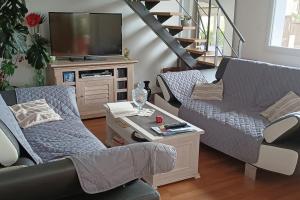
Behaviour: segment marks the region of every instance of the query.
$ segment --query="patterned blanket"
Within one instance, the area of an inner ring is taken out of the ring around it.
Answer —
[[[74,88],[58,86],[51,86],[47,87],[27,88],[16,89],[17,101],[21,103],[41,99],[45,99],[51,108],[53,108],[64,120],[40,124],[23,130],[25,136],[33,151],[41,158],[43,162],[50,162],[56,159],[69,158],[73,161],[75,167],[82,187],[85,192],[93,194],[109,190],[141,177],[169,171],[174,168],[176,157],[176,150],[171,146],[153,143],[137,144],[121,147],[107,149],[82,123],[79,114],[76,103]],[[28,147],[24,146],[25,150]]]

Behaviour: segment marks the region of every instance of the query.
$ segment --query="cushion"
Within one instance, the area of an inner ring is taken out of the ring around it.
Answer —
[[[75,88],[73,87],[61,86],[42,86],[42,87],[20,88],[16,88],[15,90],[17,98],[17,102],[20,103],[24,103],[41,99],[45,99],[49,106],[58,114],[65,120],[68,119],[80,119],[80,116],[77,105],[76,100]]]
[[[268,125],[264,130],[263,133],[265,140],[267,143],[271,143],[276,142],[280,140],[288,137],[292,135],[299,129],[300,125],[300,113],[292,113],[282,117]]]
[[[0,164],[5,167],[10,166],[17,162],[20,153],[19,146],[19,145],[15,138],[11,132],[6,126],[3,122],[4,121],[0,120]]]
[[[21,128],[26,128],[43,123],[48,122],[62,120],[62,119],[47,103],[45,99],[41,99],[39,100],[31,101],[26,103],[18,104],[15,105],[10,107],[10,108],[14,114]]]
[[[223,98],[223,82],[221,79],[220,81],[214,84],[215,83],[207,83],[199,82],[199,81],[196,83],[192,93],[191,98],[195,100],[217,100],[221,101]]]
[[[261,115],[267,119],[272,122],[287,114],[300,111],[300,97],[296,94],[294,92],[290,91],[289,93],[279,100],[274,104],[267,108],[265,111],[261,112]]]

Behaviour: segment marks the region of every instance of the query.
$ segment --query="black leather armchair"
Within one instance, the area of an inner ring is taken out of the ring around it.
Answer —
[[[25,165],[28,167],[22,167],[13,169],[5,168],[0,168],[0,199],[3,200],[50,200],[115,200],[159,200],[159,193],[151,187],[140,180],[133,181],[125,185],[109,191],[93,195],[85,194],[81,188],[75,169],[71,160],[66,159],[38,165],[34,165],[28,158],[23,159],[27,155],[21,153],[22,158],[16,165]],[[12,105],[16,103],[15,91],[0,92],[0,93],[8,105]]]

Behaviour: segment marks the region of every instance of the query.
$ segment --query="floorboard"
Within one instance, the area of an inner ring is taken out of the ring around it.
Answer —
[[[255,182],[248,179],[243,176],[244,164],[241,162],[204,145],[201,144],[199,162],[199,169],[201,177],[199,180],[191,179],[163,186],[158,189],[161,195],[162,200],[226,200],[278,200],[300,200],[300,177],[295,176],[291,177],[277,174],[261,170],[258,170],[257,179]],[[100,140],[105,141],[105,121],[104,117],[99,119],[87,120],[84,121],[85,124]]]

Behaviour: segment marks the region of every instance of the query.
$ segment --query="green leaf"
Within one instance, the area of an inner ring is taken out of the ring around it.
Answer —
[[[10,61],[3,61],[1,67],[1,71],[7,76],[12,76],[14,73],[16,71],[14,70],[18,67],[14,64],[9,60]]]
[[[45,68],[50,61],[50,56],[47,49],[48,41],[44,38],[37,34],[36,34],[32,36],[32,44],[30,48],[28,50],[26,54],[26,58],[27,58],[29,64],[36,69],[41,69]]]
[[[23,25],[25,15],[28,11],[25,4],[22,0],[0,0],[1,5],[0,8],[0,57],[7,59],[11,59],[15,55],[20,54],[18,53],[23,53],[27,50],[26,46],[26,42],[28,33],[28,28]]]

